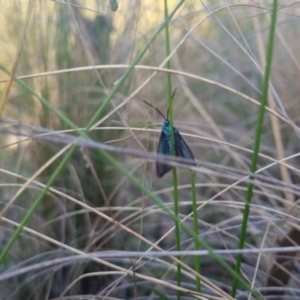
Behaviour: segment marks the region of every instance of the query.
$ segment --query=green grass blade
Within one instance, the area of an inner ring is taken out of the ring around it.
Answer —
[[[175,141],[173,132],[174,132],[173,122],[173,118],[172,91],[173,90],[172,86],[172,82],[171,73],[168,72],[167,75],[168,100],[168,107],[170,126],[172,150],[172,155],[176,156],[175,155]],[[177,172],[176,167],[172,167],[173,177],[173,185],[174,207],[174,211],[177,218],[179,214],[179,204],[178,189],[178,185]],[[175,221],[175,230],[176,248],[177,252],[181,250],[181,245],[180,228],[179,224]],[[170,43],[169,24],[167,23],[165,27],[166,45],[166,53],[167,57],[170,55],[171,51]],[[177,263],[177,286],[181,287],[181,264]],[[168,1],[164,0],[164,7],[165,19],[169,18],[168,17]],[[167,69],[171,69],[171,63],[169,59],[167,62]],[[177,300],[180,300],[181,295],[179,291],[177,291]],[[180,256],[177,256],[178,260],[182,260]]]
[[[163,293],[157,289],[153,287],[149,287],[153,293],[154,293],[162,300],[172,300],[168,297]]]
[[[266,57],[266,63],[264,76],[263,81],[263,88],[261,98],[261,103],[257,120],[255,140],[251,166],[249,171],[253,174],[256,172],[261,138],[263,127],[265,108],[267,101],[269,82],[271,71],[271,65],[272,61],[274,44],[277,12],[277,0],[273,0],[273,4],[271,20],[268,42]],[[243,249],[245,241],[248,221],[250,209],[250,205],[252,198],[254,183],[249,183],[247,188],[246,201],[244,208],[243,220],[240,234],[239,245],[239,249]],[[241,265],[242,257],[242,253],[237,256],[235,271],[239,274]],[[237,289],[238,283],[236,277],[233,281],[231,295],[235,297]],[[254,176],[250,176],[250,180],[254,180]]]

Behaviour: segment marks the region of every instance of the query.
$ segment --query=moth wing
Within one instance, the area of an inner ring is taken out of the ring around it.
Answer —
[[[160,136],[157,153],[160,154],[170,155],[171,154],[170,151],[169,137],[162,131]],[[159,161],[156,161],[156,173],[157,177],[161,178],[162,177],[168,172],[171,170],[172,166],[166,164]]]
[[[194,155],[193,154],[191,150],[183,138],[180,134],[177,128],[174,133],[175,147],[175,152],[176,156],[191,159],[189,160],[195,160]],[[188,163],[192,165],[196,165],[195,161],[192,163],[193,162]]]

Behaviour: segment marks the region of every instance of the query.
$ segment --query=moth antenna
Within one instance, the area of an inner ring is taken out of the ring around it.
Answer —
[[[172,94],[171,99],[172,101],[174,97],[177,89],[177,88],[176,86]],[[168,118],[169,113],[169,109],[168,107],[167,116],[167,120]]]
[[[177,89],[177,88],[176,86],[172,94],[171,99],[173,100],[174,97]]]
[[[166,119],[166,118],[161,111],[154,106],[144,100],[143,101],[144,103],[153,108],[165,119]]]

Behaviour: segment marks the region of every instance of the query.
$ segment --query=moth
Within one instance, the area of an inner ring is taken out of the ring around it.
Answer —
[[[154,106],[145,101],[144,102],[148,105],[156,110],[164,119],[164,121],[158,145],[157,154],[172,155],[172,149],[171,132],[170,123],[168,117],[169,109],[167,113],[167,117],[164,116],[163,113]],[[174,140],[175,156],[189,159],[188,165],[196,166],[196,162],[193,154],[191,150],[179,132],[178,128],[173,127]],[[161,178],[173,168],[169,165],[160,161],[156,161],[156,173],[157,177]],[[172,97],[173,98],[175,92],[174,90]],[[189,161],[193,160],[194,162]]]

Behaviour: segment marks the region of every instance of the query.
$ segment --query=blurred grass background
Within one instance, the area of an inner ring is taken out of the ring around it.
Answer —
[[[261,92],[272,1],[250,1],[185,1],[170,23],[171,52],[172,81],[177,90],[173,103],[175,125],[183,133],[190,133],[185,137],[199,162],[199,168],[196,176],[199,234],[213,249],[236,249],[242,220],[248,174]],[[81,251],[89,253],[100,251],[146,251],[154,242],[166,250],[174,250],[174,222],[125,176],[94,150],[84,146],[78,147],[26,226],[41,234],[24,230],[1,265],[0,294],[3,299],[73,299],[82,295],[89,300],[106,296],[110,299],[156,298],[150,287],[156,287],[171,299],[175,295],[176,275],[173,258],[142,260],[122,258],[106,259],[111,265],[91,260],[55,263],[55,259],[68,257]],[[164,20],[163,4],[156,1],[119,1],[119,10],[112,12],[107,1],[70,1],[71,5],[56,1],[1,1],[0,21],[2,25],[0,64],[11,72],[15,63],[17,76],[35,75],[23,81],[80,128],[84,128],[126,70],[117,66],[130,64]],[[299,4],[292,1],[279,6],[268,103],[270,111],[266,112],[258,166],[260,173],[255,182],[245,249],[296,245],[300,243],[298,235],[299,161],[296,155],[299,151],[299,80],[300,66],[298,54]],[[62,157],[46,167],[20,195],[14,197],[27,181],[65,146],[55,140],[45,141],[38,137],[33,125],[48,129],[52,134],[71,129],[35,97],[14,81],[5,104],[1,122],[0,149],[0,197],[2,209],[15,197],[15,201],[1,213],[1,249],[7,243],[16,227],[11,221],[19,223],[43,187],[55,171]],[[88,134],[93,140],[127,149],[156,152],[160,129],[146,130],[147,125],[164,122],[160,116],[143,103],[143,99],[156,106],[166,115],[167,109],[167,80],[165,72],[159,72],[145,85],[147,79],[155,71],[139,67],[132,72],[101,115],[106,120]],[[299,266],[294,252],[282,253],[244,254],[242,264],[242,273],[245,279],[265,297],[275,296],[279,299],[299,299]],[[116,159],[169,207],[173,207],[173,186],[171,173],[157,180],[153,160],[113,152]],[[202,291],[206,298],[230,299],[232,277],[208,255],[201,259]],[[191,213],[191,189],[188,170],[178,168],[180,215],[181,220]],[[152,44],[138,65],[158,68],[165,61],[165,36],[162,32]],[[182,288],[195,291],[195,276],[183,266]],[[8,74],[0,69],[0,89],[2,102],[7,89]],[[119,275],[120,267],[146,275],[148,279]],[[193,249],[193,241],[182,231],[182,250]],[[236,299],[248,299],[248,294],[240,286]],[[236,255],[222,256],[234,268]],[[182,256],[184,265],[193,267],[192,257]],[[27,266],[39,266],[35,270],[21,271]],[[154,279],[160,279],[173,286],[158,284]],[[170,12],[178,2],[169,0]],[[191,295],[182,292],[182,299],[192,299]],[[111,115],[112,110],[126,101],[124,105]],[[192,219],[190,215],[186,221],[192,228]],[[53,265],[43,267],[43,263],[53,261]]]

